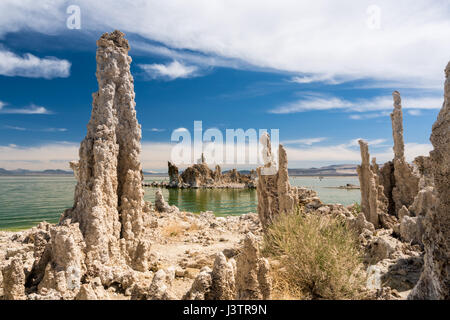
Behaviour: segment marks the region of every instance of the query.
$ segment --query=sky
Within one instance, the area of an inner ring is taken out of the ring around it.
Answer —
[[[0,5],[0,169],[69,169],[68,162],[77,159],[79,143],[84,138],[91,111],[92,93],[97,91],[95,51],[97,39],[104,33],[118,29],[125,33],[130,44],[131,70],[135,83],[137,117],[142,127],[142,161],[144,170],[165,172],[172,146],[171,133],[182,127],[193,131],[194,121],[203,121],[203,128],[232,129],[279,129],[280,142],[286,147],[291,169],[361,162],[357,139],[362,138],[368,141],[371,154],[381,163],[392,158],[392,133],[389,115],[392,110],[392,92],[397,89],[402,95],[406,157],[410,162],[415,156],[428,154],[432,147],[429,141],[432,126],[443,103],[444,69],[450,59],[450,2],[446,0],[390,1],[224,1],[193,0],[187,1],[115,1],[1,0]]]

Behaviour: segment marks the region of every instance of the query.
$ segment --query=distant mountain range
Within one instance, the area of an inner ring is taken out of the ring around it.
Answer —
[[[356,165],[352,164],[345,164],[341,165],[332,165],[318,168],[300,169],[288,169],[289,176],[356,176],[357,174],[356,169]]]
[[[1,168],[0,169],[0,176],[6,176],[4,175],[12,176],[10,175],[17,176],[22,176],[43,175],[73,175],[73,171],[69,171],[59,170],[60,169],[55,170],[49,169],[41,171],[35,171],[23,169],[8,170]]]
[[[287,169],[290,176],[357,176],[356,165],[350,164],[344,164],[342,165],[332,165],[318,168],[300,169]],[[73,171],[57,170],[51,170],[51,169],[40,171],[27,170],[25,169],[7,170],[0,167],[0,176],[21,176],[54,175],[73,175]],[[168,173],[163,173],[151,171],[143,171],[144,175],[151,176],[168,176]],[[248,170],[240,170],[239,172],[243,174],[248,174],[251,172]]]

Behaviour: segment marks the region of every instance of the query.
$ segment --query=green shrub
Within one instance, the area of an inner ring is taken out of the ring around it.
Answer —
[[[351,211],[354,216],[358,215],[361,211],[361,205],[357,202],[355,202],[352,207]]]
[[[275,289],[285,291],[274,295],[279,298],[283,296],[290,297],[314,299],[357,299],[361,297],[364,281],[361,258],[362,254],[357,239],[352,231],[348,229],[342,220],[329,216],[309,214],[305,216],[300,209],[291,214],[282,215],[269,227],[264,237],[263,253],[270,258],[279,261],[280,268],[274,272]]]

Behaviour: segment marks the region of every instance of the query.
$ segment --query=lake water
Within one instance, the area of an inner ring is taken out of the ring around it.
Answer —
[[[57,222],[63,210],[72,206],[74,189],[76,182],[74,178],[69,176],[29,176],[25,177],[11,176],[2,176],[0,180],[0,230],[16,230],[31,227],[44,220],[52,223]],[[251,212],[256,212],[257,200],[256,190],[240,189],[191,189],[187,190],[169,189],[163,189],[163,195],[170,205],[175,205],[184,211],[198,212],[210,210],[219,215],[241,214]],[[290,177],[291,185],[307,187],[317,191],[322,201],[326,203],[340,203],[346,205],[356,202],[360,202],[360,191],[328,188],[340,186],[349,183],[359,185],[358,177],[324,177],[322,181],[317,177]],[[145,200],[154,202],[155,188],[145,187]],[[145,182],[168,180],[164,177],[146,177]]]

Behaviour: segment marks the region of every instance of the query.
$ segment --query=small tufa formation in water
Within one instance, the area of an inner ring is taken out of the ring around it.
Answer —
[[[169,183],[168,187],[176,187],[182,183],[182,181],[179,175],[179,171],[177,166],[170,161],[168,161],[168,167]]]
[[[162,183],[158,185],[162,187],[177,188],[255,188],[255,176],[254,172],[247,174],[241,174],[235,168],[223,174],[219,165],[216,166],[214,171],[209,168],[203,152],[198,162],[200,163],[187,167],[180,176],[178,167],[170,161],[168,163],[169,184]]]
[[[174,212],[180,210],[175,206],[170,206],[165,200],[162,193],[161,189],[158,189],[155,193],[155,208],[157,212]]]

